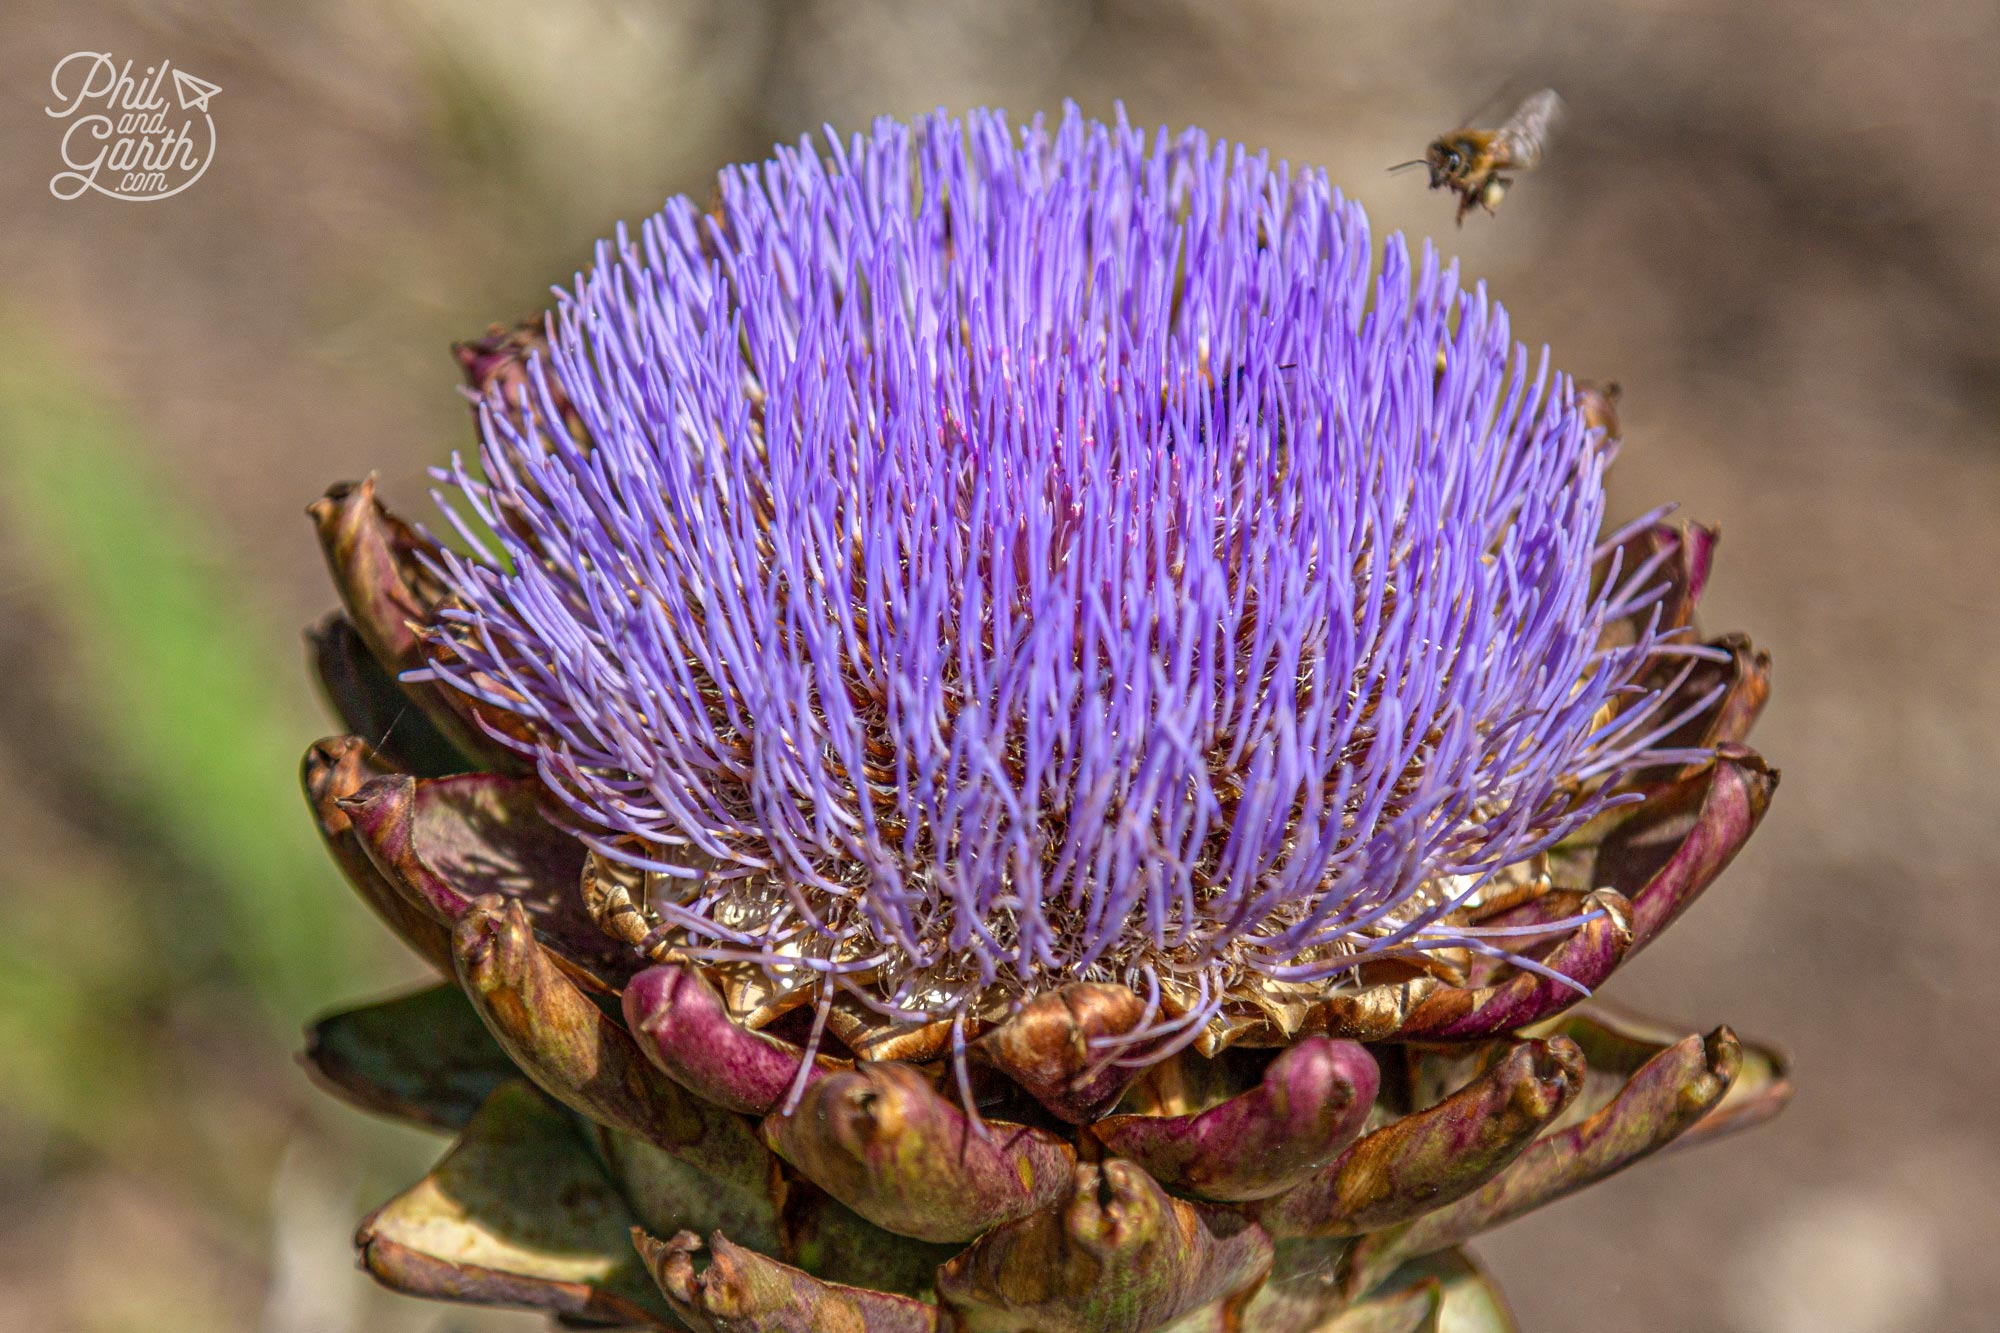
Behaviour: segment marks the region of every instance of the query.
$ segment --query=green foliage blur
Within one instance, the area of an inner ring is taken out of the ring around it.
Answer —
[[[270,1241],[273,1177],[300,1150],[323,1175],[350,1159],[360,1172],[331,1186],[347,1223],[435,1150],[414,1136],[359,1122],[309,1088],[291,1066],[301,1021],[315,1011],[416,975],[339,881],[305,815],[296,775],[304,741],[332,729],[305,682],[303,645],[222,565],[178,479],[162,475],[144,428],[111,407],[49,348],[17,341],[0,349],[0,487],[10,548],[38,622],[60,649],[14,655],[6,716],[35,769],[32,793],[93,834],[88,850],[0,858],[0,1130],[0,1180],[28,1187],[89,1182],[132,1190],[143,1228],[184,1229],[209,1244],[257,1255]],[[93,1305],[92,1329],[211,1330],[224,1304],[208,1276],[156,1289],[111,1292]],[[52,659],[62,663],[59,679],[35,671]]]

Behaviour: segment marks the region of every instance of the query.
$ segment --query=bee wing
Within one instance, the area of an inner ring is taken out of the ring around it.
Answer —
[[[1503,159],[1512,170],[1525,171],[1537,166],[1545,150],[1548,137],[1565,114],[1565,103],[1554,90],[1545,88],[1527,96],[1496,134]]]
[[[1501,107],[1512,105],[1519,106],[1518,98],[1526,80],[1517,74],[1496,86],[1480,101],[1466,110],[1455,123],[1458,128],[1470,128],[1487,122],[1488,113],[1497,114]]]

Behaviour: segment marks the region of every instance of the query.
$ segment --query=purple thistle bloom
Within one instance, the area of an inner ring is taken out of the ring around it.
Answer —
[[[1416,264],[1398,236],[1376,257],[1363,214],[1324,179],[1195,133],[1153,136],[1070,112],[1017,133],[997,113],[896,124],[723,173],[716,215],[680,198],[611,245],[562,298],[524,403],[486,402],[478,470],[455,464],[446,497],[499,536],[438,570],[454,593],[429,672],[522,723],[511,735],[597,853],[644,870],[661,933],[692,957],[757,962],[778,986],[852,995],[891,1018],[964,1020],[1075,979],[1117,980],[1151,999],[1121,1059],[1157,1059],[1230,1004],[1274,983],[1338,984],[1361,963],[1452,947],[1511,956],[1522,938],[1465,925],[1459,911],[1500,871],[1551,846],[1604,806],[1611,779],[1691,754],[1654,748],[1676,723],[1640,683],[1663,657],[1703,652],[1647,625],[1657,569],[1620,569],[1601,533],[1610,446],[1584,423],[1570,382],[1511,342],[1505,313],[1426,248]]]

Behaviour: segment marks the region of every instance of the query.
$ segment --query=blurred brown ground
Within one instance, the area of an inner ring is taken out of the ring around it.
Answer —
[[[1706,902],[1613,985],[1614,998],[1785,1043],[1797,1056],[1798,1101],[1774,1126],[1699,1153],[1666,1158],[1506,1229],[1481,1247],[1536,1333],[1868,1333],[1991,1329],[2000,1281],[1988,1249],[2000,1229],[2000,913],[2000,669],[2000,205],[1999,10],[1987,0],[1821,5],[1806,0],[1336,6],[1286,0],[1235,3],[668,4],[445,0],[344,5],[212,0],[126,6],[11,0],[0,26],[0,305],[19,334],[55,348],[138,424],[280,661],[329,599],[300,508],[329,481],[379,468],[392,501],[421,510],[423,469],[466,435],[445,342],[531,309],[607,229],[783,137],[939,105],[1106,111],[1121,96],[1138,123],[1195,124],[1328,170],[1388,230],[1432,234],[1509,305],[1518,335],[1580,375],[1623,381],[1628,444],[1615,485],[1622,511],[1670,496],[1726,533],[1706,623],[1746,629],[1776,657],[1776,696],[1756,739],[1786,775],[1768,825]],[[384,1155],[416,1163],[431,1146],[333,1131],[283,1057],[235,1057],[226,1001],[158,1018],[178,1066],[141,1145],[107,1153],[0,1124],[0,1329],[528,1329],[532,1319],[429,1309],[377,1295],[351,1268],[345,1235]],[[53,62],[79,48],[168,59],[219,84],[216,164],[186,195],[144,206],[49,196],[57,137],[41,111]],[[53,890],[63,869],[110,855],[86,799],[51,782],[38,759],[62,746],[64,712],[36,691],[63,671],[44,582],[6,530],[0,496],[0,640],[12,664],[0,717],[0,910]],[[1495,91],[1561,89],[1572,117],[1546,168],[1456,233],[1446,198],[1384,170]],[[355,980],[357,995],[399,975],[385,963]]]

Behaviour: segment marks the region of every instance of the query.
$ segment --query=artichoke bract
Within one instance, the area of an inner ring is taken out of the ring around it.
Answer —
[[[997,113],[878,125],[724,173],[707,209],[682,199],[603,247],[549,315],[460,346],[479,447],[436,474],[452,542],[391,515],[370,481],[336,486],[311,508],[343,607],[313,634],[314,664],[348,732],[310,749],[304,786],[328,848],[364,900],[441,975],[435,987],[314,1024],[308,1066],[356,1105],[460,1135],[432,1175],[367,1218],[358,1240],[369,1271],[411,1294],[545,1310],[574,1322],[708,1330],[1333,1330],[1511,1327],[1503,1299],[1459,1247],[1474,1235],[1653,1154],[1763,1120],[1788,1094],[1783,1059],[1720,1028],[1698,1035],[1581,1003],[1693,902],[1758,826],[1778,777],[1742,740],[1767,696],[1768,660],[1739,636],[1703,641],[1693,626],[1716,535],[1657,511],[1614,527],[1602,486],[1619,439],[1611,392],[1574,383],[1512,342],[1505,313],[1428,249],[1371,243],[1364,216],[1324,179],[1193,133],[1150,135],[1070,113],[1016,131]]]

